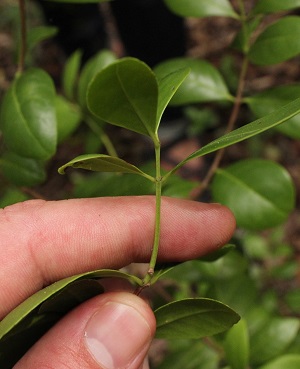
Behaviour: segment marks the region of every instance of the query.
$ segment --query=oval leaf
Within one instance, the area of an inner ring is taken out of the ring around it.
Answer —
[[[156,338],[179,339],[196,339],[217,334],[228,329],[240,319],[239,315],[227,306],[218,301],[205,298],[198,298],[194,299],[186,299],[172,302],[155,310],[155,314],[157,325]]]
[[[130,173],[134,174],[138,174],[151,180],[154,181],[153,177],[148,175],[139,169],[135,166],[119,158],[107,155],[101,154],[89,154],[87,155],[82,155],[75,158],[58,169],[60,174],[64,174],[66,168],[69,167],[85,169],[93,171],[107,172]]]
[[[0,159],[0,166],[3,174],[9,181],[18,186],[34,186],[40,184],[44,182],[46,178],[46,172],[44,166],[44,162],[29,158],[25,158],[11,152],[6,152]]]
[[[275,359],[260,367],[258,368],[261,369],[299,369],[300,367],[300,355],[298,354],[287,354]]]
[[[214,152],[218,150],[229,146],[235,143],[240,142],[246,139],[254,136],[278,125],[286,121],[296,115],[300,113],[300,97],[292,102],[280,108],[266,116],[260,119],[254,121],[227,134],[209,143],[193,153],[180,163],[164,176],[164,180],[190,160]]]
[[[48,74],[39,69],[30,69],[20,76],[16,78],[7,92],[4,98],[1,110],[0,123],[5,142],[10,151],[14,152],[21,156],[44,160],[48,159],[55,153],[56,147],[56,126],[55,103],[55,89],[52,81]]]
[[[259,36],[251,47],[249,53],[249,58],[251,62],[257,65],[270,65],[280,63],[296,56],[300,53],[300,40],[299,36],[300,30],[300,17],[296,16],[286,16],[266,28]]]
[[[81,121],[82,117],[81,112],[77,105],[71,103],[62,96],[57,95],[55,101],[56,112],[57,126],[57,139],[58,143],[62,142],[74,132],[79,125]]]
[[[249,337],[247,324],[245,320],[242,319],[228,331],[225,338],[224,345],[225,352],[227,361],[229,364],[231,369],[245,369],[249,367]]]
[[[300,96],[300,85],[287,85],[273,88],[262,92],[250,97],[245,100],[249,107],[256,117],[260,118],[274,111],[279,107],[291,102],[296,99]],[[300,115],[296,115],[282,124],[275,128],[282,133],[288,136],[296,139],[300,139]]]
[[[107,50],[103,50],[97,54],[86,63],[83,68],[79,78],[78,87],[78,100],[80,105],[84,110],[86,107],[86,98],[88,86],[91,81],[95,76],[98,73],[104,68],[116,60],[116,56],[111,52]]]
[[[281,166],[271,161],[256,159],[248,159],[236,163],[224,169],[219,169],[214,178],[212,184],[212,194],[214,201],[222,203],[230,208],[235,215],[238,226],[248,229],[259,230],[275,226],[280,224],[285,221],[295,204],[295,192],[293,183],[291,178],[287,171]]]
[[[277,12],[285,10],[291,10],[300,7],[300,0],[284,0],[286,1],[278,0],[259,0],[252,11],[256,14],[263,13],[270,13]]]
[[[294,340],[299,332],[300,322],[298,318],[273,318],[265,323],[261,329],[254,333],[250,338],[250,362],[255,366],[263,364],[284,353],[287,348]],[[281,366],[282,369],[287,367]]]
[[[124,58],[111,64],[100,72],[94,79],[90,85],[88,91],[87,99],[89,110],[99,118],[112,124],[155,138],[158,126],[156,119],[158,98],[158,85],[154,74],[150,68],[144,63],[135,58]]]
[[[62,82],[64,93],[66,97],[70,100],[73,100],[75,96],[75,88],[79,71],[81,60],[82,55],[82,51],[81,50],[77,50],[69,57],[65,64],[63,73]]]
[[[159,79],[160,79],[170,73],[170,70],[174,70],[184,68],[190,68],[190,73],[175,94],[171,101],[171,105],[180,105],[203,102],[216,101],[222,101],[226,100],[232,101],[232,98],[222,77],[218,70],[211,64],[204,60],[199,60],[188,58],[174,58],[161,63],[155,68],[155,72]]]
[[[184,1],[180,0],[164,0],[167,6],[175,13],[181,16],[186,17],[197,17],[220,16],[236,18],[239,18],[238,14],[234,11],[229,1],[227,0],[209,0],[211,1],[203,0],[186,0]]]
[[[36,341],[64,315],[71,309],[90,298],[102,292],[102,288],[96,280],[102,278],[122,278],[128,280],[136,285],[142,285],[142,281],[137,277],[115,270],[106,270],[104,269],[81,274],[60,280],[38,292],[30,297],[17,307],[0,322],[0,367],[4,369],[10,369]]]

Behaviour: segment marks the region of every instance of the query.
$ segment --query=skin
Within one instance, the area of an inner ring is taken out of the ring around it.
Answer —
[[[103,268],[121,268],[133,262],[148,262],[150,257],[154,226],[155,200],[152,196],[133,197],[65,200],[48,202],[39,200],[32,200],[10,206],[0,210],[0,240],[1,255],[0,282],[0,320],[25,299],[43,287],[57,280],[86,271]],[[142,343],[133,341],[131,349],[134,353],[125,367],[129,369],[148,368],[144,360],[155,331],[155,318],[149,306],[143,299],[127,292],[108,292],[89,300],[72,311],[47,333],[18,363],[14,368],[23,369],[51,368],[60,369],[105,369],[109,366],[100,365],[87,347],[85,338],[90,319],[107,313],[108,307],[122,305],[132,310],[128,323],[132,326],[140,320],[145,323],[145,339]],[[193,259],[215,250],[226,243],[231,237],[235,228],[235,221],[231,212],[226,208],[218,204],[207,204],[163,197],[162,207],[161,240],[158,261],[181,261]]]

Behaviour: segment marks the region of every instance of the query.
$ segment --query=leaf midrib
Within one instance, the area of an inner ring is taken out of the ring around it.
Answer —
[[[255,196],[259,197],[262,201],[270,205],[276,211],[282,216],[284,217],[287,215],[286,214],[283,209],[281,209],[275,204],[268,199],[252,188],[246,183],[235,176],[226,170],[218,169],[218,171],[216,172],[220,173],[234,182],[240,186],[255,194]]]
[[[121,77],[119,73],[119,67],[117,67],[116,70],[116,74],[122,90],[130,105],[138,117],[141,122],[151,138],[153,136],[153,132],[150,132],[147,125],[142,118],[141,112],[139,110],[132,102],[130,99],[125,87],[122,81]]]

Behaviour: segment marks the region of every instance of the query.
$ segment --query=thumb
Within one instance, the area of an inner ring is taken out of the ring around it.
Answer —
[[[77,369],[137,369],[142,367],[155,331],[155,318],[151,309],[145,301],[135,295],[125,292],[111,292],[95,297],[76,308],[61,320],[34,345],[18,363],[14,369],[36,369],[44,367],[56,369],[64,369],[68,368]]]

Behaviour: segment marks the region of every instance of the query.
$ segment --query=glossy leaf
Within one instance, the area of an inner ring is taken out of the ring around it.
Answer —
[[[0,124],[5,142],[10,151],[12,151],[21,156],[43,160],[50,158],[55,153],[56,147],[56,126],[55,103],[55,89],[52,81],[46,72],[39,69],[29,69],[20,76],[16,78],[7,92],[3,100],[0,119]]]
[[[232,7],[228,0],[209,0],[211,1],[203,0],[184,0],[186,1],[178,0],[164,0],[167,6],[175,13],[183,17],[200,17],[219,16],[237,18],[239,17]]]
[[[224,347],[225,351],[226,359],[229,364],[231,369],[247,369],[249,366],[249,339],[247,323],[243,318],[238,323],[231,328],[226,334],[224,342]]]
[[[154,74],[150,68],[144,63],[134,58],[123,58],[116,62],[111,64],[99,73],[90,84],[87,97],[88,106],[92,113],[101,119],[115,125],[149,136],[154,140],[159,126],[156,120],[158,99],[158,85]]]
[[[252,335],[250,341],[250,360],[255,366],[263,364],[284,353],[287,348],[296,337],[299,331],[300,323],[299,319],[285,317],[287,318],[274,318],[264,324],[262,328]]]
[[[285,168],[271,161],[256,159],[248,159],[236,163],[224,169],[219,169],[214,178],[212,184],[212,194],[214,201],[219,202],[229,207],[235,215],[238,226],[248,229],[258,230],[276,226],[285,221],[295,204],[295,189],[291,178]]]
[[[4,176],[12,183],[18,186],[34,186],[40,184],[44,182],[46,178],[46,172],[44,166],[44,162],[35,159],[27,158],[18,155],[12,152],[5,152],[0,159],[0,167]]]
[[[260,13],[272,13],[281,11],[286,10],[290,10],[295,9],[300,7],[300,0],[284,0],[286,1],[278,0],[259,0],[256,4],[253,10],[253,12],[257,14]]]
[[[82,155],[75,158],[58,169],[60,174],[64,174],[66,168],[69,167],[85,169],[93,171],[109,172],[130,173],[134,174],[138,174],[151,180],[153,180],[153,178],[142,171],[135,166],[121,159],[116,157],[112,157],[108,155],[100,154],[90,154],[86,155]]]
[[[249,58],[251,62],[257,65],[270,65],[280,63],[296,56],[300,53],[300,39],[298,36],[300,32],[300,17],[296,16],[287,16],[280,19],[266,28],[258,37],[250,49],[249,54]]]
[[[157,122],[161,121],[162,114],[173,96],[176,92],[179,87],[187,77],[189,73],[189,69],[185,68],[186,69],[180,69],[170,73],[158,80],[158,87],[159,91],[158,96]]]
[[[300,96],[300,85],[287,85],[273,88],[262,92],[247,98],[245,101],[248,105],[256,117],[260,118],[270,113],[275,110],[279,107],[284,105],[296,99]],[[287,121],[283,124],[282,124],[275,128],[282,133],[288,136],[296,139],[300,139],[300,115],[296,115]]]
[[[190,68],[190,73],[175,94],[171,101],[171,105],[181,105],[195,103],[214,101],[232,101],[232,97],[229,92],[227,87],[220,73],[213,65],[206,61],[189,58],[175,58],[163,62],[156,66],[154,70],[159,80],[160,79],[167,75],[172,70],[176,70],[184,68]]]
[[[287,354],[279,357],[275,359],[260,367],[258,368],[261,369],[299,369],[300,367],[300,355],[298,354]]]
[[[72,101],[75,97],[76,88],[76,84],[79,72],[80,65],[82,56],[82,52],[81,50],[77,50],[69,57],[65,64],[63,73],[62,82],[64,93],[67,98]]]
[[[166,178],[177,170],[190,160],[208,154],[242,141],[263,132],[280,124],[286,121],[296,115],[300,113],[300,97],[292,102],[280,108],[266,116],[260,119],[254,121],[229,133],[209,143],[193,153],[175,167],[174,169],[167,173]]]
[[[83,68],[79,78],[78,87],[78,100],[80,105],[84,110],[86,107],[86,97],[88,86],[97,73],[98,73],[104,68],[116,60],[116,56],[111,52],[107,50],[103,50],[97,54],[86,63]]]
[[[238,314],[227,306],[218,301],[204,298],[198,298],[194,299],[188,299],[172,302],[155,310],[155,315],[157,323],[156,338],[177,339],[196,339],[217,334],[228,329],[234,324],[238,322],[239,318]]]
[[[57,142],[60,143],[62,142],[74,132],[79,125],[81,121],[82,117],[81,112],[77,105],[71,103],[62,96],[58,95],[55,100],[56,113],[57,127]]]
[[[88,272],[60,280],[38,292],[30,297],[17,307],[0,322],[0,365],[2,369],[10,369],[28,349],[52,326],[65,314],[71,309],[88,299],[102,292],[102,287],[95,280],[102,278],[122,278],[128,280],[136,285],[141,285],[142,281],[137,277],[115,270],[102,270]]]

